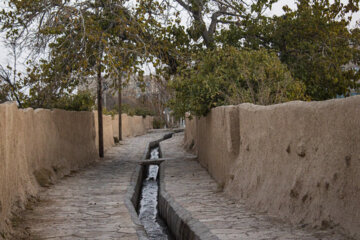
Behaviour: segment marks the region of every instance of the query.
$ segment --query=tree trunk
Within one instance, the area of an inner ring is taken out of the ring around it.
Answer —
[[[118,96],[118,109],[119,109],[118,111],[119,115],[118,120],[119,136],[119,141],[123,140],[122,139],[122,120],[121,116],[122,112],[122,85],[121,76],[119,79]]]
[[[101,65],[99,64],[97,72],[97,94],[98,112],[98,127],[99,153],[99,157],[102,158],[104,157],[104,152],[103,133],[103,127],[102,100],[102,84],[101,69]]]

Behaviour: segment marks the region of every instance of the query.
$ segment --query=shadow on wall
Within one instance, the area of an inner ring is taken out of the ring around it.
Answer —
[[[197,152],[199,161],[218,182],[225,185],[225,192],[233,198],[244,199],[249,205],[261,211],[266,211],[279,216],[294,223],[308,224],[323,228],[337,226],[347,234],[355,238],[360,238],[360,209],[359,204],[360,190],[360,95],[350,98],[316,102],[302,102],[298,101],[269,106],[258,106],[251,104],[243,104],[236,106],[226,106],[213,109],[207,116],[200,119],[186,120],[185,146]]]

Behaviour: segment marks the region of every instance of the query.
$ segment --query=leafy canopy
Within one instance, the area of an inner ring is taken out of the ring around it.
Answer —
[[[34,107],[48,107],[62,97],[72,92],[80,84],[85,84],[88,78],[99,74],[103,77],[114,80],[112,86],[116,87],[119,79],[129,80],[130,75],[137,74],[139,82],[144,81],[142,66],[145,62],[151,62],[162,71],[175,71],[178,64],[177,53],[189,42],[182,28],[176,25],[174,21],[168,21],[167,26],[162,26],[160,20],[166,5],[146,0],[134,2],[123,0],[81,0],[73,1],[63,0],[49,1],[27,0],[8,0],[8,7],[0,12],[1,30],[6,33],[8,39],[17,39],[19,44],[30,51],[33,57],[26,76],[18,81],[21,85],[16,89],[15,94],[25,88],[30,89],[29,99],[23,99],[18,102],[31,100],[24,105],[30,105]],[[1,94],[2,98],[9,96],[9,90]],[[38,61],[37,57],[46,55],[44,59]],[[169,68],[163,68],[161,62],[167,64]],[[124,77],[125,73],[128,77]]]
[[[352,69],[345,67],[350,63],[360,65],[360,41],[359,28],[350,29],[351,18],[353,13],[359,14],[359,1],[349,1],[346,5],[338,0],[334,1],[312,0],[297,0],[297,10],[293,10],[284,6],[285,14],[281,16],[269,18],[263,16],[256,19],[244,20],[240,26],[232,25],[227,29],[223,29],[221,35],[217,38],[222,44],[234,46],[241,48],[245,47],[256,49],[263,47],[271,50],[277,52],[280,58],[281,62],[287,65],[293,77],[306,85],[306,94],[313,100],[323,100],[336,97],[338,95],[348,95],[350,90],[359,87],[357,83],[360,79],[360,74]]]
[[[302,83],[294,80],[287,68],[286,65],[282,64],[276,54],[263,49],[259,50],[239,50],[233,47],[226,47],[204,52],[197,57],[195,64],[185,66],[177,77],[171,82],[171,86],[175,89],[174,98],[170,101],[170,106],[178,117],[182,116],[188,111],[193,114],[198,116],[205,115],[214,107],[231,104],[237,104],[245,102],[251,102],[257,104],[265,105],[284,102],[297,99],[305,99],[304,91],[306,87]]]

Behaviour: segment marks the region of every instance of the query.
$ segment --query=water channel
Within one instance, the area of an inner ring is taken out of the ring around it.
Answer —
[[[142,188],[141,192],[139,208],[139,218],[145,229],[148,235],[149,239],[154,240],[173,240],[167,227],[164,221],[159,217],[158,210],[159,178],[158,180],[159,170],[159,166],[154,164],[146,165],[146,174],[142,184]],[[160,155],[159,147],[155,147],[151,149],[150,159],[159,159]]]

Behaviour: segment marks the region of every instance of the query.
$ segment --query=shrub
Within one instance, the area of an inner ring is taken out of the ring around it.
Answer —
[[[156,117],[155,119],[154,117],[153,124],[153,128],[156,129],[160,129],[164,127],[166,123],[165,122],[162,118],[158,117]]]
[[[118,112],[116,109],[108,110],[105,106],[103,109],[103,114],[105,115],[109,115],[113,117],[113,119],[115,115],[119,113]]]
[[[205,115],[209,112],[211,108],[223,105],[236,104],[247,102],[264,105],[284,102],[297,99],[305,99],[304,93],[305,89],[304,84],[293,79],[286,66],[282,64],[276,54],[265,50],[241,50],[231,47],[221,49],[217,49],[200,54],[194,65],[184,67],[169,85],[176,91],[169,104],[176,116],[180,117],[185,115],[188,111],[197,116]]]
[[[130,116],[141,116],[146,117],[147,115],[152,116],[154,116],[154,112],[149,109],[148,108],[139,106],[133,107],[127,104],[123,104],[122,107],[122,113],[124,113]],[[103,112],[105,115],[109,115],[113,116],[117,114],[118,114],[118,110],[119,109],[115,108],[111,110],[107,110],[106,108],[103,108]]]
[[[77,94],[73,95],[66,95],[57,100],[52,107],[52,108],[56,108],[74,111],[91,111],[93,108],[95,100],[95,98],[90,92],[86,91],[79,91]]]

